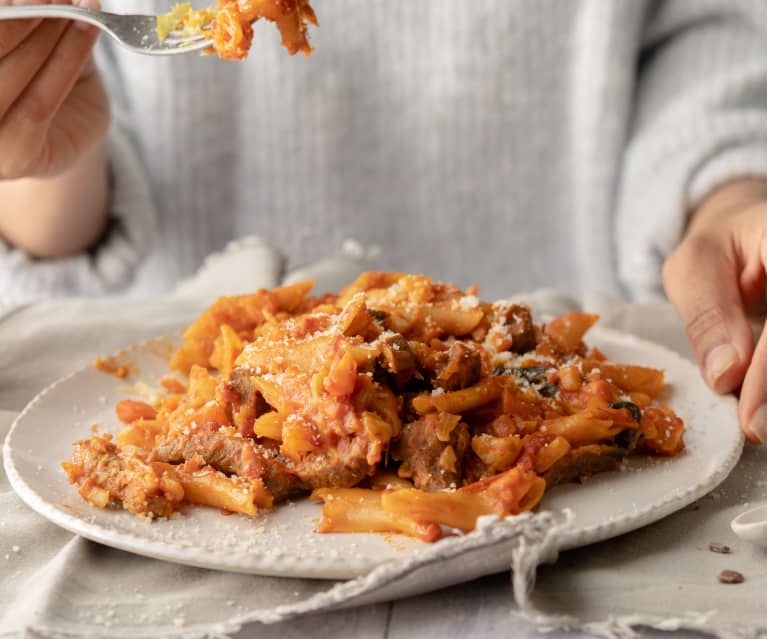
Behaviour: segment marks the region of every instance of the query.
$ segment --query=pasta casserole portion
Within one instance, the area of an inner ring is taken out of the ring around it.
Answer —
[[[291,55],[301,52],[308,56],[312,51],[308,38],[309,25],[318,25],[317,18],[308,0],[218,0],[218,6],[194,10],[190,2],[177,3],[168,14],[159,17],[157,23],[157,33],[162,40],[176,31],[184,35],[208,34],[213,41],[213,47],[221,58],[232,59],[245,59],[251,47],[253,36],[253,25],[257,20],[264,19],[274,22],[281,33],[282,43]]]
[[[656,401],[665,390],[662,370],[610,362],[598,349],[585,346],[583,338],[598,316],[575,312],[537,325],[528,306],[504,301],[481,302],[473,289],[467,291],[415,274],[368,272],[338,294],[310,297],[311,281],[216,301],[188,328],[169,365],[174,373],[162,379],[163,391],[154,403],[124,399],[115,409],[125,427],[115,438],[100,434],[74,444],[73,458],[62,466],[82,497],[99,507],[118,506],[145,517],[167,517],[186,503],[207,505],[246,515],[301,494],[324,502],[318,532],[398,532],[431,542],[454,530],[470,531],[482,515],[510,516],[535,508],[548,488],[618,468],[629,454],[674,456],[683,449],[684,423],[669,407]]]

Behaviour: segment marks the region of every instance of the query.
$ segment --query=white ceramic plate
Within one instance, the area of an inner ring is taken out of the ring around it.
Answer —
[[[123,351],[126,358],[135,363],[139,371],[125,382],[91,368],[78,371],[42,391],[23,411],[10,430],[4,446],[5,469],[13,488],[28,505],[57,525],[95,541],[127,551],[161,559],[208,568],[285,577],[348,578],[364,574],[383,563],[408,557],[425,549],[423,543],[399,535],[354,534],[317,534],[312,531],[321,511],[319,505],[303,500],[251,518],[234,515],[224,516],[214,509],[189,507],[179,516],[169,520],[149,522],[120,510],[100,510],[83,501],[66,480],[59,463],[70,457],[72,441],[89,437],[94,423],[103,431],[115,432],[119,429],[112,407],[128,393],[127,385],[139,381],[153,387],[167,370],[167,358],[172,346],[168,340],[157,340]],[[573,510],[576,519],[564,547],[571,548],[596,542],[645,526],[693,502],[724,480],[738,460],[744,442],[737,425],[735,399],[713,395],[703,383],[695,367],[685,359],[657,345],[597,327],[588,334],[588,342],[601,348],[613,361],[649,365],[665,369],[669,388],[667,401],[687,423],[686,450],[674,459],[632,460],[625,471],[598,475],[584,485],[559,486],[546,495],[540,508]],[[486,573],[504,570],[510,565],[508,557],[500,555],[496,566],[488,565]]]

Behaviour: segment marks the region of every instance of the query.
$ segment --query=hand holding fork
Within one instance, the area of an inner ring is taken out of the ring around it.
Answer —
[[[91,57],[92,49],[100,29],[132,50],[155,55],[167,55],[198,51],[209,47],[210,42],[202,36],[159,38],[156,32],[156,16],[118,15],[99,11],[98,0],[74,0],[74,4],[45,4],[37,0],[0,0],[0,146],[0,180],[51,175],[66,169],[80,156],[105,138],[109,120],[108,99]]]

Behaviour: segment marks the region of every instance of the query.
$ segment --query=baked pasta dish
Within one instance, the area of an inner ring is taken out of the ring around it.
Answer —
[[[319,25],[316,16],[308,0],[218,0],[218,6],[194,10],[190,2],[178,3],[169,13],[158,18],[157,31],[159,37],[165,40],[172,32],[184,35],[207,34],[212,40],[214,49],[220,57],[228,59],[243,59],[247,57],[253,38],[253,23],[262,18],[274,22],[281,33],[282,43],[291,55],[301,52],[308,56],[312,51],[308,38],[308,25]]]
[[[116,405],[117,418],[126,426],[116,437],[97,435],[74,444],[73,457],[62,466],[82,497],[98,507],[120,506],[142,517],[167,517],[187,504],[202,504],[248,516],[300,495],[324,502],[318,532],[398,532],[431,542],[450,532],[473,530],[480,515],[510,516],[535,508],[550,487],[619,468],[628,455],[674,456],[683,449],[683,422],[669,407],[656,401],[665,388],[662,370],[610,362],[598,349],[585,346],[583,336],[598,319],[594,314],[571,313],[542,324],[534,323],[528,306],[503,301],[481,302],[473,288],[467,291],[415,274],[368,272],[338,294],[310,297],[311,281],[217,301],[188,328],[162,382],[163,391],[153,403],[125,399]]]

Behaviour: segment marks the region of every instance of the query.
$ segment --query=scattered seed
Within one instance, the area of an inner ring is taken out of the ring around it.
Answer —
[[[736,571],[732,570],[723,570],[718,576],[718,582],[726,584],[737,584],[745,582],[745,577],[740,573]]]
[[[711,542],[709,545],[709,550],[712,552],[722,554],[730,554],[732,551],[730,547],[726,545],[715,542]]]

